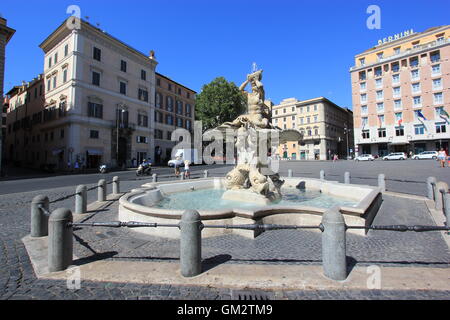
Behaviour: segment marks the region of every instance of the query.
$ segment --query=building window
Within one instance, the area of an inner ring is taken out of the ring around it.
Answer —
[[[415,125],[414,127],[415,135],[423,135],[424,133],[424,126],[422,125]]]
[[[414,93],[418,93],[422,90],[420,88],[420,83],[413,83],[412,86],[412,92]]]
[[[366,94],[362,94],[361,93],[360,98],[361,103],[365,103],[367,100],[367,95]]]
[[[104,107],[100,104],[89,102],[88,105],[88,115],[89,117],[102,118],[103,108]]]
[[[173,98],[171,96],[167,96],[166,101],[166,105],[167,111],[172,112],[173,112]]]
[[[382,53],[384,52],[379,52],[381,53],[377,53],[377,58],[379,62],[382,58],[383,59],[384,54]]]
[[[361,81],[365,81],[366,79],[366,73],[365,71],[361,71],[360,73],[359,71],[359,80]]]
[[[400,127],[396,127],[395,130],[396,136],[404,136],[404,127],[402,126],[398,126]]]
[[[383,91],[381,90],[377,91],[376,92],[376,96],[377,100],[382,100],[383,98]]]
[[[446,133],[446,123],[436,123],[436,133]]]
[[[435,64],[437,65],[433,65],[432,68],[432,75],[440,75],[441,73],[441,69],[440,64]]]
[[[414,58],[410,58],[410,67],[418,67],[418,57],[412,57]]]
[[[414,107],[421,107],[422,103],[421,102],[421,96],[417,96],[413,97],[413,103]]]
[[[146,71],[145,70],[141,70],[141,80],[147,81],[146,80]]]
[[[168,90],[171,91],[172,91],[172,86],[169,82],[168,84]]]
[[[155,129],[155,139],[162,139],[163,137],[163,131],[158,129]]]
[[[64,137],[64,129],[61,129],[60,132],[60,138],[63,139]]]
[[[412,80],[416,80],[420,79],[420,76],[419,69],[414,69],[416,70],[412,70],[411,73],[411,78]]]
[[[100,73],[93,71],[92,74],[92,84],[98,86],[100,86]]]
[[[399,72],[400,70],[399,62],[394,62],[396,63],[392,63],[391,66],[392,72]]]
[[[137,143],[147,143],[147,137],[143,136],[137,136],[136,139],[137,137],[136,141],[137,139]]]
[[[99,61],[101,61],[101,50],[99,48],[95,47],[93,49],[93,59]]]
[[[377,79],[375,80],[376,88],[381,88],[383,84],[383,82],[382,78]]]
[[[318,117],[316,114],[314,117],[314,122],[318,122]]]
[[[384,125],[384,115],[379,115],[378,118],[379,126],[383,127]]]
[[[186,104],[185,107],[186,111],[185,109],[186,113],[185,111],[186,116],[191,117],[191,106],[190,104]]]
[[[90,138],[93,139],[98,139],[99,137],[99,131],[97,130],[90,130]]]
[[[370,137],[370,131],[368,130],[363,130],[362,133],[362,138],[365,139],[369,139]]]
[[[430,57],[431,63],[434,63],[439,62],[440,58],[440,53],[441,52],[438,51],[430,53]]]
[[[144,89],[139,88],[138,91],[138,99],[142,101],[148,102],[148,91]]]
[[[360,91],[365,91],[366,89],[366,82],[361,82],[360,85]]]
[[[385,138],[386,136],[386,129],[384,128],[380,129],[378,129],[378,137],[381,138]]]
[[[186,129],[190,131],[191,129],[191,120],[188,120],[187,118],[186,123]]]
[[[435,93],[433,96],[434,100],[434,104],[443,104],[443,97],[442,92],[438,93]]]
[[[52,65],[52,60],[50,56],[48,59],[48,67],[49,69]]]
[[[57,64],[58,60],[58,53],[55,53],[54,58],[54,64]]]
[[[441,78],[437,78],[439,79],[433,79],[433,90],[437,90],[442,89],[442,82]]]
[[[166,118],[166,124],[171,125],[173,125],[173,117],[172,115],[168,115],[167,113]]]
[[[183,127],[183,119],[178,117],[177,116],[176,123],[177,127]]]
[[[361,114],[367,114],[368,113],[368,109],[367,105],[363,105],[362,107],[361,105]]]
[[[394,87],[393,90],[393,96],[395,97],[399,97],[401,96],[401,92],[400,87]]]
[[[365,66],[365,58],[361,58],[359,59],[360,65],[361,66]]]
[[[307,106],[307,111],[309,114],[310,110],[310,106]]]
[[[123,72],[127,72],[127,62],[123,60],[121,60],[121,65],[120,70]]]
[[[383,76],[382,75],[382,68],[380,67],[378,67],[374,69],[375,77]]]
[[[167,140],[171,140],[172,132],[171,131],[167,131],[167,135],[166,138]]]
[[[400,81],[400,75],[398,74],[396,74],[392,76],[392,83],[395,84],[399,83]]]
[[[157,86],[161,86],[161,82],[159,78],[157,80],[156,78],[156,82]]]
[[[183,102],[179,100],[177,100],[176,103],[176,113],[182,115],[183,113]]]
[[[64,56],[66,57],[68,54],[68,44],[66,44],[64,48]]]
[[[68,71],[66,67],[63,71],[63,83],[66,83],[67,81],[67,79]]]
[[[139,126],[148,127],[148,117],[147,115],[139,114],[138,115],[138,124]]]
[[[121,81],[120,82],[120,93],[124,95],[126,95],[126,83]]]
[[[402,106],[401,99],[397,100],[394,100],[394,109],[402,109]]]
[[[384,112],[384,103],[377,103],[377,111],[378,113],[383,112]]]
[[[53,89],[55,89],[57,84],[57,78],[55,75],[53,78]]]

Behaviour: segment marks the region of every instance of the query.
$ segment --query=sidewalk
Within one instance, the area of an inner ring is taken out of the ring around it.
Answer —
[[[410,238],[416,238],[420,234],[388,233],[380,237],[380,232],[364,237],[348,237],[348,256],[354,256],[358,261],[366,256],[372,258],[366,263],[358,264],[349,270],[348,278],[344,281],[332,281],[323,275],[320,257],[320,234],[298,231],[294,233],[278,232],[278,236],[267,239],[277,248],[276,253],[260,241],[263,237],[248,241],[238,238],[237,242],[224,239],[205,239],[202,246],[203,266],[203,273],[193,278],[185,278],[180,275],[177,241],[173,241],[143,236],[129,229],[82,228],[75,233],[74,266],[79,268],[82,282],[122,283],[142,285],[198,286],[207,288],[243,290],[284,291],[302,290],[311,292],[324,290],[338,291],[359,290],[366,293],[375,288],[384,292],[390,291],[409,292],[437,291],[445,295],[450,293],[449,268],[449,257],[441,255],[448,249],[440,235],[434,233],[422,234],[424,243],[419,245],[419,241],[411,242]],[[46,238],[32,239],[27,236],[23,239],[38,278],[50,280],[67,280],[73,271],[49,273],[46,268],[47,246]],[[95,221],[111,221],[117,219],[117,197],[110,195],[107,202],[90,204],[88,210],[91,214],[74,216],[74,221],[84,220]],[[276,260],[280,250],[276,239],[284,234],[288,234],[287,242],[283,237],[279,239],[290,252],[294,251],[294,247],[305,246],[304,254],[295,253],[299,258],[317,260],[311,264],[303,262],[291,263],[282,262],[281,255],[279,262],[261,263],[268,255]],[[385,214],[393,208],[407,210],[412,203],[422,203],[420,212],[427,207],[423,198],[406,196],[398,197],[391,193],[387,200],[390,208],[384,208],[379,223],[391,217]],[[396,249],[390,242],[398,242],[399,237],[407,235],[404,239],[416,253],[416,257],[409,252],[400,255],[395,259],[394,253],[408,247],[400,244]],[[431,217],[422,217],[418,210],[416,215],[410,212],[413,221],[428,223]],[[298,241],[291,235],[304,233],[303,241]],[[442,261],[435,261],[435,254],[426,255],[434,250],[441,257]],[[246,257],[254,251],[257,258]],[[316,248],[307,255],[307,247]],[[229,253],[230,260],[224,259]],[[386,251],[391,251],[386,258]],[[429,247],[434,243],[435,248]]]

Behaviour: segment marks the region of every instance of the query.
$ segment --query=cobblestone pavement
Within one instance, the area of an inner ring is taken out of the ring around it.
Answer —
[[[424,291],[337,290],[331,291],[248,291],[210,288],[191,286],[145,285],[126,283],[108,283],[82,282],[81,290],[69,290],[65,281],[45,280],[37,280],[21,238],[30,233],[29,206],[32,198],[39,194],[47,194],[51,200],[72,194],[76,187],[66,187],[36,192],[18,193],[0,196],[0,299],[176,299],[212,300],[217,299],[237,299],[250,295],[271,299],[450,299],[450,292],[428,290]],[[281,233],[277,232],[266,232],[254,241],[232,236],[205,240],[204,258],[214,258],[226,263],[229,258],[235,263],[255,263],[249,260],[258,259],[257,263],[281,263],[268,257],[275,257],[279,260],[288,260],[287,263],[317,263],[320,256],[320,248],[317,234],[311,232]],[[400,263],[430,265],[448,267],[449,256],[439,235],[435,233],[412,234],[408,233],[388,233],[381,231],[369,235],[365,240],[355,236],[349,236],[349,253],[357,262],[364,263]],[[146,259],[165,258],[177,262],[177,242],[149,238],[126,229],[94,230],[81,229],[76,231],[75,251],[78,256],[92,256],[93,252],[100,253],[111,251],[118,252],[112,259],[124,259],[125,254],[131,258]],[[415,202],[406,215],[405,206],[387,208],[391,201],[386,197],[384,214],[377,217],[376,223],[430,223],[429,218],[422,214],[420,204]],[[74,201],[72,198],[50,205],[52,210],[58,207],[67,207],[73,209]],[[122,190],[127,190],[141,185],[141,181],[121,183]],[[112,218],[107,211],[93,216],[92,219],[102,221]],[[94,190],[88,193],[88,203],[95,201],[96,195]],[[291,249],[296,248],[293,252],[283,249],[284,245]]]

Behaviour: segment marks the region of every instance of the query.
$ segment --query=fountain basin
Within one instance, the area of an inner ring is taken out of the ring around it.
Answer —
[[[181,218],[183,211],[189,209],[197,209],[201,215],[203,224],[208,225],[226,224],[231,225],[259,223],[259,224],[308,225],[319,225],[322,219],[322,215],[328,208],[320,204],[321,196],[327,201],[332,199],[328,206],[338,205],[347,225],[370,226],[382,202],[381,189],[377,187],[347,184],[310,178],[299,178],[282,178],[286,181],[282,189],[282,194],[287,190],[306,190],[305,195],[315,193],[319,195],[318,202],[313,200],[296,203],[282,200],[281,202],[268,205],[260,205],[230,202],[224,207],[218,206],[221,191],[225,189],[223,178],[212,178],[144,184],[140,189],[135,189],[121,197],[119,201],[119,221],[135,221],[155,223],[177,224]],[[205,228],[202,232],[202,237],[209,237],[232,233],[247,237],[254,238],[259,235],[260,231],[233,229],[213,229]],[[137,228],[136,231],[156,236],[171,238],[179,238],[179,229],[159,227],[157,228]],[[174,208],[165,207],[161,204],[172,196],[181,196],[182,205]],[[200,197],[203,192],[218,193],[218,198],[210,197],[209,204],[199,198],[195,205],[195,197]],[[367,231],[350,229],[348,232],[365,235]],[[189,207],[189,203],[192,203],[193,207]]]

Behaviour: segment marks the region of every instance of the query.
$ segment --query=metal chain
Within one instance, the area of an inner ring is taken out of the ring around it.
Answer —
[[[66,196],[50,201],[49,204],[55,203],[58,202],[65,200],[66,200],[77,195],[82,194],[80,193],[73,193],[75,194],[71,194],[67,196]]]
[[[41,205],[43,204],[38,204],[38,206],[37,206],[46,216],[50,216],[51,214],[51,212],[46,209],[46,208]]]
[[[266,231],[273,230],[281,230],[288,229],[292,230],[303,229],[318,229],[323,232],[326,229],[322,223],[319,225],[287,225],[265,224],[228,225],[207,225],[201,224],[201,228],[215,228],[234,229],[257,230],[262,230]],[[130,221],[128,222],[114,221],[108,222],[75,223],[69,223],[68,226],[75,227],[111,227],[116,228],[125,227],[129,228],[148,227],[175,227],[180,228],[180,224],[171,224],[149,223]],[[367,229],[374,230],[397,231],[403,232],[410,231],[418,232],[435,231],[450,231],[450,226],[425,226],[417,225],[413,226],[401,225],[385,225],[383,226],[346,226],[346,229]]]

